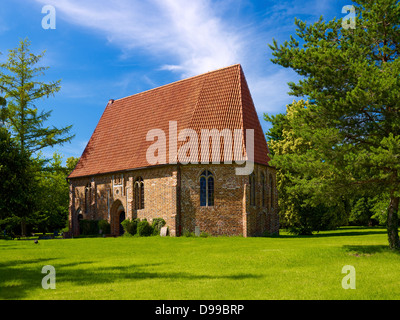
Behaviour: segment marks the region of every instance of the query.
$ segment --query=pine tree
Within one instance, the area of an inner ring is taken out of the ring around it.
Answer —
[[[287,68],[291,68],[303,78],[296,83],[289,83],[291,94],[308,100],[307,112],[300,112],[297,118],[297,132],[312,145],[312,152],[319,155],[321,163],[332,168],[332,176],[323,178],[334,180],[338,187],[374,188],[378,192],[388,192],[390,196],[387,213],[387,225],[389,245],[391,249],[399,249],[398,222],[400,171],[400,61],[400,3],[395,0],[358,0],[354,1],[357,14],[355,29],[342,27],[342,19],[325,22],[322,17],[316,23],[309,25],[299,19],[295,19],[297,39],[293,37],[279,46],[275,39],[270,47],[273,51],[273,62]]]

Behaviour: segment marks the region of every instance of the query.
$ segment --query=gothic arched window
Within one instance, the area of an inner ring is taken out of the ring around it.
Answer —
[[[139,177],[140,178],[137,178],[134,184],[135,203],[135,209],[137,210],[144,209],[144,185],[143,178]]]
[[[200,179],[200,206],[213,206],[214,204],[214,177],[213,175],[210,171],[206,170],[201,174]]]
[[[92,184],[88,183],[85,188],[85,212],[86,214],[89,213],[90,209],[91,195],[91,185]]]

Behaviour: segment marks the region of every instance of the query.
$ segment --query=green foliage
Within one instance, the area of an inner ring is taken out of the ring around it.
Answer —
[[[379,225],[387,225],[387,218],[388,204],[390,201],[390,195],[387,193],[382,193],[374,197],[372,201],[371,200],[372,206],[371,211],[373,212],[373,216],[371,218],[377,221],[378,221]]]
[[[138,219],[131,220],[129,219],[124,220],[121,224],[122,225],[127,236],[134,236],[145,237],[155,235],[159,235],[162,227],[166,225],[165,219],[160,218],[153,218],[151,226],[146,218],[142,220]]]
[[[66,179],[69,172],[67,168],[63,167],[61,155],[55,152],[52,159],[36,173],[39,181],[39,187],[36,196],[36,200],[38,205],[35,213],[36,227],[36,231],[41,232],[50,232],[64,228],[68,219],[69,195],[69,185]],[[44,162],[45,163],[44,159],[38,158]]]
[[[347,200],[349,195],[373,189],[376,194],[388,193],[391,201],[387,204],[389,247],[400,248],[397,220],[400,191],[400,164],[398,160],[400,156],[400,83],[399,79],[400,69],[400,30],[399,26],[400,4],[397,0],[359,1],[354,1],[357,14],[357,28],[344,30],[341,19],[328,21],[320,20],[310,25],[295,18],[297,38],[293,37],[279,46],[275,39],[270,47],[273,51],[273,62],[287,68],[294,70],[301,78],[297,83],[289,82],[290,94],[308,102],[293,108],[292,117],[286,143],[280,145],[281,154],[272,161],[278,167],[302,172],[302,177],[288,175],[287,179],[295,184],[296,188],[305,188],[308,194],[312,190],[315,196],[307,201],[315,205],[321,193],[328,194],[328,189],[335,198],[341,197]],[[286,148],[295,148],[294,152],[287,156]]]
[[[29,223],[37,206],[35,196],[38,186],[38,182],[35,173],[37,170],[37,163],[30,158],[27,154],[21,153],[17,144],[12,140],[10,135],[6,129],[0,127],[0,219],[0,225],[3,225],[2,229],[13,230],[14,233],[27,235],[26,224]],[[21,230],[15,230],[17,224],[21,224]]]
[[[73,157],[69,157],[68,159],[67,157],[66,164],[66,169],[68,170],[68,174],[72,172],[76,166],[79,161],[79,158]]]
[[[272,127],[267,134],[273,164],[277,165],[277,187],[279,196],[278,200],[281,228],[287,228],[290,233],[308,235],[314,231],[329,230],[345,224],[347,215],[345,201],[339,194],[335,194],[330,189],[321,187],[321,178],[327,174],[331,168],[322,163],[318,155],[309,153],[312,148],[311,143],[296,132],[298,115],[306,110],[307,102],[299,101],[288,105],[286,114],[281,114],[275,117],[271,117],[265,114],[264,119],[272,122]],[[304,170],[305,165],[313,170]]]
[[[108,221],[106,220],[99,220],[98,222],[99,234],[101,230],[101,234],[110,234],[111,232],[111,227]]]
[[[87,220],[83,219],[79,221],[80,234],[83,235],[98,235],[99,233],[99,224],[97,220]]]
[[[13,176],[9,174],[20,165],[16,157],[23,159],[24,157],[17,145],[8,134],[9,140],[7,143],[11,143],[15,146],[13,152],[9,149],[4,149],[5,153],[1,155],[0,163],[3,163],[4,170],[0,169],[3,178],[0,184],[2,197],[0,197],[0,224],[7,225],[17,234],[24,233],[20,230],[18,231],[15,223],[19,218],[19,223],[22,223],[26,229],[25,233],[34,232],[51,232],[64,229],[68,223],[69,191],[69,185],[66,178],[72,169],[63,166],[61,154],[53,153],[53,158],[48,161],[44,160],[39,154],[36,159],[32,159],[25,156],[25,163],[30,165],[25,173],[14,171]],[[19,203],[24,207],[17,207],[13,205]],[[12,157],[12,163],[7,163],[9,158]],[[0,128],[4,134],[6,129]]]
[[[145,237],[153,235],[153,230],[152,226],[148,223],[147,219],[144,219],[138,223],[137,228],[137,234],[142,237]]]
[[[0,96],[0,106],[6,106],[7,102],[5,98]],[[3,120],[0,116],[0,121]]]
[[[165,226],[166,224],[165,220],[161,218],[154,218],[152,221],[153,235],[160,235],[161,228]]]
[[[371,198],[363,197],[359,197],[361,198],[354,199],[352,205],[352,207],[349,218],[349,224],[352,225],[358,225],[365,226],[372,225],[373,222],[371,218],[373,216],[372,207],[373,207],[372,200]]]
[[[267,141],[279,141],[283,139],[283,132],[286,116],[285,114],[269,115],[266,113],[264,113],[264,120],[271,123],[273,127],[269,128],[269,129],[267,133],[266,132]],[[273,149],[269,149],[272,154],[274,153]]]
[[[7,106],[2,109],[1,117],[4,121],[6,125],[11,131],[14,138],[23,152],[34,153],[46,147],[58,145],[71,141],[74,135],[68,135],[72,127],[71,125],[63,128],[49,127],[45,127],[44,122],[51,116],[51,111],[43,112],[38,113],[37,102],[43,98],[53,96],[61,89],[60,84],[60,80],[55,82],[45,83],[37,81],[38,77],[43,74],[48,67],[38,67],[37,65],[44,56],[44,51],[42,54],[36,55],[30,52],[30,41],[27,39],[20,41],[18,48],[9,50],[7,61],[0,64],[0,68],[4,71],[0,75],[0,89],[5,95],[4,97],[7,101]]]
[[[182,236],[185,237],[195,237],[195,233],[193,232],[189,232],[191,231],[184,229],[186,230],[183,230]]]
[[[51,160],[44,159],[38,151],[46,147],[58,145],[72,140],[73,136],[69,134],[72,126],[68,126],[60,129],[53,126],[46,126],[45,122],[50,118],[51,111],[39,112],[37,104],[45,98],[52,96],[60,90],[60,81],[45,83],[37,80],[49,67],[38,66],[45,53],[36,55],[30,51],[30,41],[26,39],[20,42],[18,47],[9,51],[7,60],[0,64],[0,92],[4,95],[0,99],[0,127],[4,127],[9,133],[6,144],[11,139],[14,146],[13,151],[8,155],[1,155],[3,169],[1,187],[2,201],[6,204],[0,204],[0,223],[7,224],[11,227],[20,218],[21,233],[26,234],[28,228],[41,232],[59,230],[65,227],[67,221],[69,196],[68,184],[65,179],[75,160],[72,158],[67,160],[67,169],[61,166],[62,161],[61,156],[55,153]],[[13,164],[6,162],[14,156]]]
[[[141,220],[137,219],[131,220],[127,219],[123,221],[122,221],[121,225],[122,225],[125,232],[124,235],[126,234],[129,235],[133,235],[137,234],[137,228],[138,222]]]
[[[111,234],[110,233],[110,224],[105,220],[87,220],[83,219],[79,221],[80,234],[84,236],[90,236],[88,235],[97,236],[101,234]],[[101,229],[101,233],[100,232]]]

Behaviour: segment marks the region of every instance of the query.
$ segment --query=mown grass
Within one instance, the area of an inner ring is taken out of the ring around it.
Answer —
[[[264,299],[400,299],[400,255],[388,249],[386,230],[379,228],[343,228],[338,230],[324,232],[308,237],[296,237],[284,233],[275,238],[212,237],[206,238],[163,238],[159,237],[139,238],[107,238],[52,240],[43,240],[36,244],[32,241],[0,241],[0,299],[137,299],[141,300],[180,299],[241,299],[245,300]],[[44,275],[41,271],[44,265],[53,265],[56,271],[56,290],[44,290],[40,284]],[[356,290],[342,288],[342,267],[350,264],[356,269]]]

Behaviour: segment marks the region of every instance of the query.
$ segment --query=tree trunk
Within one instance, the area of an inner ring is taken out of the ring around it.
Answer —
[[[400,245],[398,231],[398,213],[399,201],[399,197],[394,196],[392,192],[388,209],[387,226],[388,237],[389,243],[389,247],[392,249],[400,249]]]
[[[21,223],[21,235],[25,237],[26,235],[26,222],[24,218],[22,218]]]

